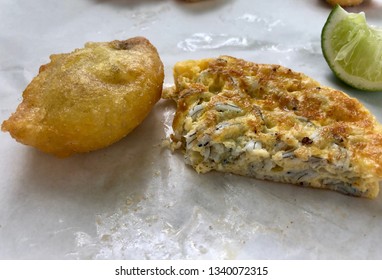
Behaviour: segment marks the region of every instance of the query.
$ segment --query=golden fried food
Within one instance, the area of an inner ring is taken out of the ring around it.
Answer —
[[[326,0],[329,4],[334,5],[339,4],[337,5],[346,6],[355,6],[360,4],[364,1],[362,0]]]
[[[72,154],[96,150],[107,146],[123,138],[143,121],[156,103],[160,99],[164,77],[163,65],[155,47],[146,39],[141,37],[136,37],[123,41],[118,41],[95,43],[87,43],[84,48],[76,49],[72,53],[52,55],[50,63],[40,67],[39,73],[25,89],[22,102],[8,120],[4,121],[2,125],[2,131],[7,131],[18,141],[24,144],[33,146],[45,152],[64,157]]]
[[[316,81],[305,75],[279,65],[258,64],[227,56],[222,56],[215,59],[190,60],[177,63],[174,68],[175,87],[166,90],[162,97],[174,99],[177,103],[177,109],[173,123],[172,145],[184,152],[186,162],[202,173],[214,170],[303,186],[334,190],[348,195],[375,198],[379,191],[379,183],[382,179],[382,127],[375,118],[360,102],[340,91],[321,85]]]

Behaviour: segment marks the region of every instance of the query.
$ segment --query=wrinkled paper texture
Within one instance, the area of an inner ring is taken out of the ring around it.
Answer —
[[[0,258],[5,259],[377,259],[382,257],[382,245],[378,241],[382,231],[382,196],[374,200],[354,198],[333,192],[310,189],[214,172],[199,174],[185,164],[181,152],[171,152],[164,144],[170,133],[175,106],[172,102],[162,100],[156,106],[144,123],[119,142],[105,149],[64,159],[59,159],[18,143],[5,133],[0,133],[0,167],[1,177],[0,200]],[[382,94],[366,93],[350,89],[335,79],[323,58],[320,45],[320,32],[331,9],[322,1],[283,1],[208,0],[197,3],[188,3],[173,0],[151,1],[106,0],[66,1],[26,1],[4,0],[0,2],[0,85],[0,105],[1,121],[7,119],[21,100],[22,91],[38,71],[39,66],[49,61],[49,54],[67,52],[83,46],[86,41],[107,41],[145,35],[157,48],[165,65],[166,77],[165,86],[172,86],[172,67],[176,61],[230,55],[261,63],[278,63],[304,73],[324,84],[343,90],[361,101],[382,121]],[[351,11],[364,11],[371,23],[381,26],[382,2],[375,0]]]

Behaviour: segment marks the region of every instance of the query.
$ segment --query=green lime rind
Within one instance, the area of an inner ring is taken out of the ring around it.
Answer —
[[[321,37],[321,47],[326,61],[333,72],[338,78],[347,84],[355,88],[370,91],[382,91],[382,30],[371,27],[367,24],[364,13],[355,14],[347,12],[337,4],[332,10],[322,30]]]

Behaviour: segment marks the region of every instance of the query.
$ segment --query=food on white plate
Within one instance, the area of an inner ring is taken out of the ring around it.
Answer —
[[[8,120],[4,121],[2,125],[2,130],[10,133],[12,137],[21,143],[35,147],[42,151],[61,157],[65,157],[75,153],[89,152],[108,146],[124,137],[143,121],[156,103],[160,99],[164,77],[163,65],[156,49],[148,40],[142,37],[137,37],[126,40],[96,43],[92,42],[86,44],[84,48],[77,49],[70,53],[52,55],[50,63],[41,66],[38,74],[25,89],[22,102]]]
[[[338,5],[336,4],[343,6],[355,6],[360,4],[365,1],[363,0],[326,0],[329,4],[334,5]]]
[[[164,91],[163,97],[177,101],[177,108],[173,123],[172,148],[183,150],[186,163],[194,167],[197,172],[203,173],[214,170],[303,186],[333,190],[353,196],[375,198],[379,191],[379,183],[382,178],[382,128],[373,115],[357,100],[340,91],[322,85],[305,75],[279,65],[258,64],[228,56],[214,58],[178,62],[174,68],[175,86]]]
[[[330,14],[323,28],[321,36],[321,45],[324,56],[330,68],[337,77],[347,84],[358,89],[373,91],[382,91],[382,30],[368,25],[364,13],[347,13],[344,9],[337,5]]]

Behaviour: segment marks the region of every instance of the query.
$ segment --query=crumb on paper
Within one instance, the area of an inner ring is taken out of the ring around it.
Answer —
[[[166,148],[171,150],[171,152],[173,152],[181,147],[182,143],[180,141],[176,142],[175,142],[170,139],[166,138],[167,139],[163,139],[161,146],[162,148]]]

